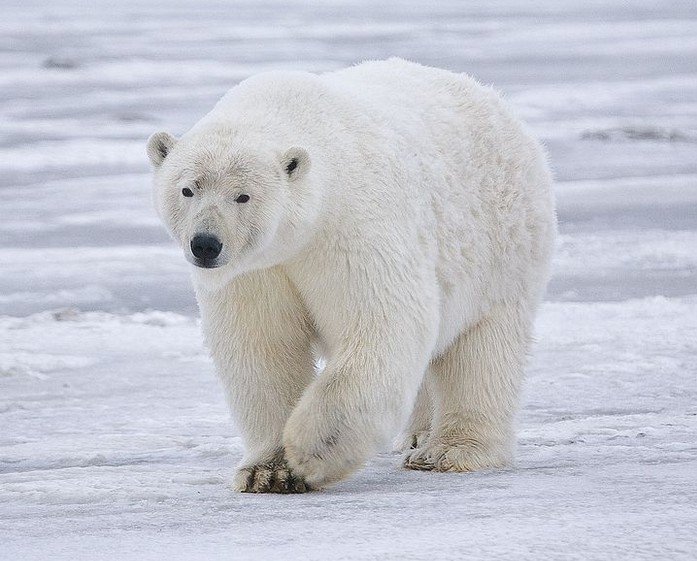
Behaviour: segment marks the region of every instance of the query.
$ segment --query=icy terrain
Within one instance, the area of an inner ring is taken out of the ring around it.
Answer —
[[[162,2],[59,2],[0,2],[0,431],[0,556],[1,560],[58,559],[300,559],[693,560],[697,558],[697,5],[693,1],[577,2],[363,2],[352,0],[309,3],[296,0],[231,3]],[[161,229],[152,209],[144,140],[153,130],[185,131],[228,88],[249,74],[270,68],[334,69],[362,59],[394,55],[469,73],[498,86],[548,147],[557,178],[561,237],[548,297],[540,315],[521,417],[517,468],[511,472],[461,475],[412,472],[399,469],[399,457],[386,451],[350,480],[326,492],[299,496],[237,495],[226,487],[242,452],[211,364],[203,349],[186,264]]]

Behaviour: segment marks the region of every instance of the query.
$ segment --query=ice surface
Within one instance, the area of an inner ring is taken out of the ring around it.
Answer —
[[[582,2],[537,1],[473,2],[263,1],[187,3],[180,0],[93,2],[0,1],[0,315],[0,559],[408,559],[686,559],[697,559],[697,39],[697,6],[693,1]],[[242,450],[211,363],[202,347],[186,262],[164,234],[152,209],[144,141],[153,130],[186,131],[232,84],[253,73],[274,68],[333,69],[364,59],[393,55],[467,72],[499,88],[547,145],[556,175],[561,236],[547,301],[541,312],[526,385],[515,471],[461,475],[404,472],[397,456],[384,452],[353,478],[324,493],[288,497],[235,495],[227,487]]]

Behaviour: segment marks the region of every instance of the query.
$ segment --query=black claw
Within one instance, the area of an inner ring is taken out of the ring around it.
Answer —
[[[294,482],[294,491],[297,493],[304,493],[311,489],[309,487],[302,479],[299,479]]]
[[[266,464],[247,468],[248,475],[246,481],[246,488],[241,492],[254,493],[268,493],[291,494],[304,493],[311,490],[310,486],[306,484],[302,478],[296,477],[287,465],[286,461],[282,459],[280,461],[276,461]],[[260,477],[261,473],[266,473],[267,471],[271,472],[268,480],[262,484]]]
[[[278,477],[279,472],[274,470],[272,473],[272,477],[269,486],[269,491],[276,493],[284,493],[284,487],[285,483],[283,479]]]
[[[248,472],[245,488],[241,491],[245,493],[252,492],[255,473],[255,468],[253,467],[251,468],[246,468],[248,469],[244,470]]]

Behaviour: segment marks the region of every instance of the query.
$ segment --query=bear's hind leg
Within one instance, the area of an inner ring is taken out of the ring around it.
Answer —
[[[432,401],[430,396],[428,386],[428,372],[427,372],[422,383],[406,428],[396,441],[394,449],[399,452],[406,452],[421,447],[427,440],[431,429],[432,413]]]
[[[506,467],[513,461],[514,421],[518,406],[519,392],[529,338],[531,313],[526,303],[501,303],[496,306],[487,317],[465,332],[461,333],[448,350],[431,363],[430,382],[431,397],[434,401],[434,416],[432,430],[426,443],[406,456],[404,463],[406,468],[439,471],[473,471]]]

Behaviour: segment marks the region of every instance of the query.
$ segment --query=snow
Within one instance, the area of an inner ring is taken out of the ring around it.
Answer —
[[[205,6],[178,1],[77,2],[4,1],[0,29],[0,194],[0,559],[342,559],[686,559],[697,559],[697,68],[697,7],[692,1],[573,2],[369,2],[360,0],[208,2]],[[384,451],[353,478],[325,492],[299,496],[235,495],[227,487],[242,451],[211,362],[203,349],[186,263],[162,230],[152,208],[144,140],[154,130],[186,131],[228,87],[251,73],[275,68],[334,69],[361,59],[392,55],[468,72],[499,88],[547,145],[556,175],[561,235],[548,294],[538,320],[521,413],[517,466],[506,473],[434,474],[401,470],[398,456]]]

